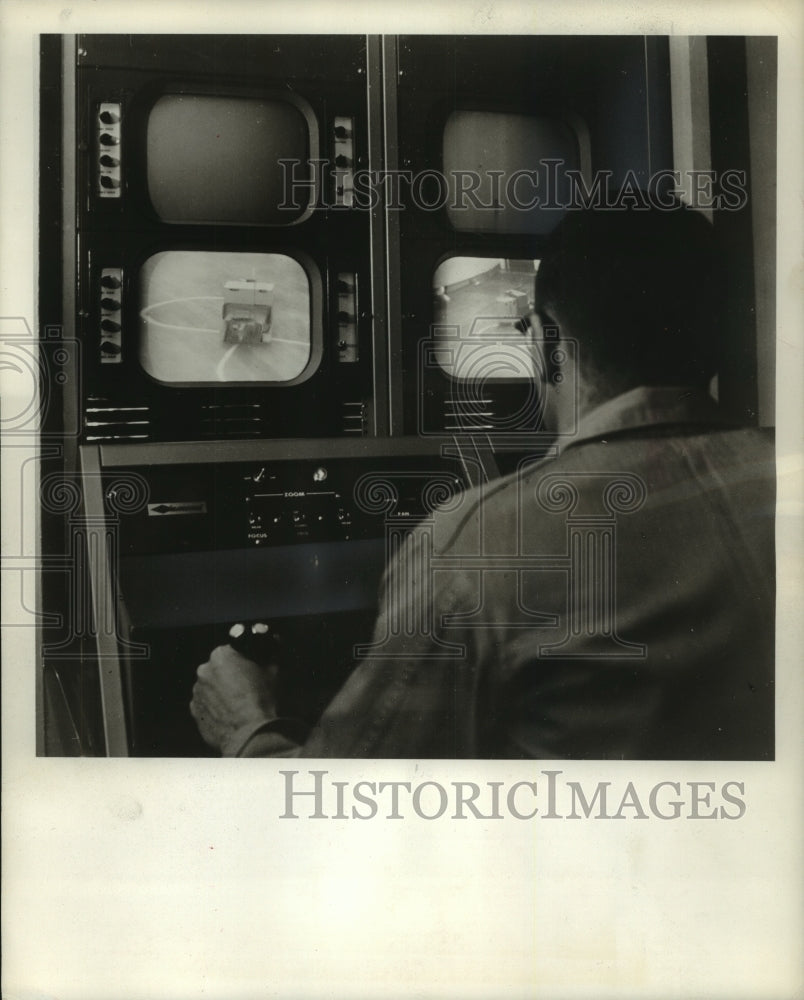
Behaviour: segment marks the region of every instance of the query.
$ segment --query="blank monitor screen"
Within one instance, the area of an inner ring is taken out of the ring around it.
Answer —
[[[140,272],[139,357],[143,369],[157,381],[172,384],[264,383],[275,384],[289,383],[303,374],[311,359],[310,282],[304,269],[295,259],[279,253],[249,253],[181,250],[157,253],[146,260]]]
[[[157,100],[148,117],[146,146],[148,187],[152,206],[161,220],[168,223],[281,225],[295,222],[307,211],[303,185],[288,193],[280,159],[297,160],[293,178],[302,180],[309,175],[310,137],[308,124],[302,112],[290,101],[201,95],[169,94]]]
[[[457,231],[544,234],[557,223],[560,209],[551,206],[566,204],[571,191],[566,171],[580,169],[579,143],[574,130],[559,119],[511,113],[460,110],[453,112],[446,122],[443,135],[443,162],[450,196],[447,211],[450,223]],[[547,165],[547,160],[560,161],[555,166]],[[526,176],[533,170],[536,177]]]
[[[534,352],[531,333],[520,321],[528,316],[533,307],[534,282],[538,261],[455,256],[444,260],[433,275],[434,317],[433,330],[434,358],[446,375],[459,380],[533,379],[537,371],[538,357]]]

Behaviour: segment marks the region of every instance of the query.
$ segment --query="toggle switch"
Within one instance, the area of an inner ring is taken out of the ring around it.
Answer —
[[[348,272],[342,272],[337,275],[336,286],[338,293],[338,307],[336,316],[338,326],[335,344],[338,354],[338,361],[344,363],[353,363],[358,361],[358,343],[357,322],[356,318],[358,314],[357,291],[357,274]]]
[[[102,364],[120,364],[122,360],[122,328],[120,323],[122,304],[122,268],[108,268],[101,271],[100,282],[101,293],[100,302],[100,360]]]
[[[351,208],[354,202],[354,181],[353,166],[355,161],[354,138],[354,119],[349,116],[335,116],[332,131],[335,173],[334,173],[335,207]]]
[[[120,103],[112,102],[104,102],[99,105],[97,111],[97,134],[96,159],[97,173],[96,192],[101,199],[120,199],[122,191],[121,157],[120,152],[122,134],[121,129],[122,107]]]

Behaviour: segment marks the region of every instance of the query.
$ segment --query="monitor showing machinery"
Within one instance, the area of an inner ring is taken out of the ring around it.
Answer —
[[[283,384],[299,380],[308,367],[311,357],[310,282],[302,265],[286,254],[170,250],[151,255],[140,271],[139,356],[143,369],[157,381],[170,384],[260,383]]]
[[[539,261],[525,259],[517,260],[481,257],[455,256],[442,261],[433,275],[433,357],[445,374],[459,380],[534,379],[537,359],[527,318],[533,307],[534,280]]]

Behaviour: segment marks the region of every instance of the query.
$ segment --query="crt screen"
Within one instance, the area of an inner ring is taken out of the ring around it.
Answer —
[[[301,375],[309,363],[311,352],[309,280],[302,266],[289,256],[273,253],[243,253],[200,251],[168,251],[155,254],[146,261],[140,273],[139,356],[144,370],[159,382],[209,384],[232,382],[287,383]]]
[[[538,358],[532,346],[532,334],[524,322],[533,308],[534,282],[538,261],[469,257],[450,257],[439,265],[433,277],[434,317],[433,330],[434,358],[446,375],[462,380],[511,379],[531,379],[535,377]]]
[[[285,185],[280,159],[299,160],[294,177],[303,178],[310,153],[310,137],[307,122],[296,106],[286,101],[174,94],[161,97],[152,108],[147,123],[147,181],[152,206],[162,221],[172,223],[257,224],[281,225],[295,222],[309,206],[284,207]],[[297,202],[305,200],[299,195],[294,195]]]
[[[573,129],[560,120],[519,114],[479,111],[455,111],[448,117],[443,134],[443,162],[450,197],[447,209],[450,224],[458,231],[543,234],[550,231],[558,220],[561,204],[567,204],[571,191],[565,170],[581,168],[578,141]],[[555,166],[547,166],[546,160],[561,161]],[[524,175],[531,171],[536,172],[533,178]]]

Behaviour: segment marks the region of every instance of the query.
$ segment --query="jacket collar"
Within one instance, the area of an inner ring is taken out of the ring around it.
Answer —
[[[733,425],[723,414],[714,399],[701,389],[682,386],[640,386],[607,401],[587,412],[579,420],[576,434],[567,442],[566,447],[577,442],[633,429],[665,425]]]

